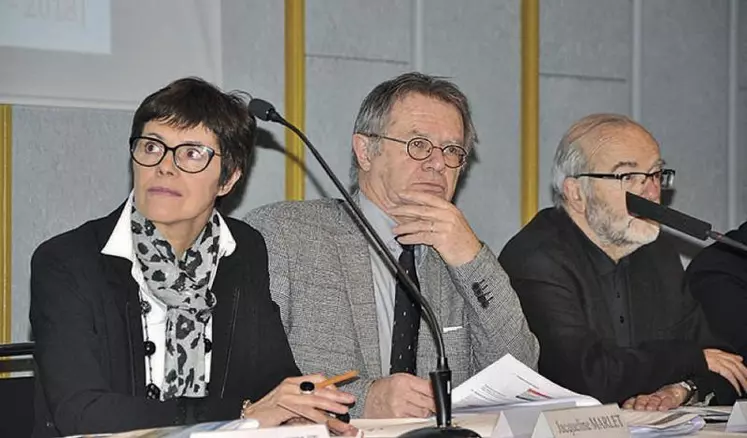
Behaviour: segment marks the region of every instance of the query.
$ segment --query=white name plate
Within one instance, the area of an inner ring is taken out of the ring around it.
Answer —
[[[733,407],[726,426],[726,432],[747,432],[747,400],[741,400],[736,402]]]
[[[321,424],[311,424],[313,425],[287,426],[269,428],[242,430],[220,430],[200,432],[194,432],[190,434],[190,438],[329,438],[329,433],[327,427]]]
[[[630,437],[630,433],[626,423],[623,419],[619,407],[615,404],[600,406],[545,411],[540,413],[531,438],[552,438],[565,437],[582,438],[586,437],[591,438],[603,437],[607,438],[620,437]]]
[[[537,422],[539,415],[544,411],[562,409],[568,409],[576,407],[575,402],[569,401],[543,406],[519,406],[506,409],[501,411],[491,438],[503,438],[526,437],[531,436]]]

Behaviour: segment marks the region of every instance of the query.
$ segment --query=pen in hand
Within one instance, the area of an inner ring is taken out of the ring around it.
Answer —
[[[331,385],[346,381],[358,376],[359,372],[356,370],[351,370],[347,372],[327,379],[319,383],[315,384],[315,389],[320,389],[325,387]]]
[[[315,385],[315,389],[319,389],[335,384],[346,381],[358,376],[359,372],[356,370],[352,370],[327,379]],[[350,417],[349,413],[339,414],[333,413],[334,417],[338,420],[344,423],[350,423]]]

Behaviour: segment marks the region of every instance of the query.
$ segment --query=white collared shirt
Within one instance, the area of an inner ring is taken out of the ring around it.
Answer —
[[[107,255],[123,258],[132,262],[131,275],[138,285],[141,297],[151,305],[151,311],[143,317],[143,338],[146,339],[145,328],[147,323],[148,338],[156,345],[155,353],[150,357],[152,372],[151,376],[147,364],[147,357],[145,366],[146,376],[146,384],[152,382],[161,389],[163,384],[165,352],[166,305],[155,297],[150,291],[145,280],[134,252],[131,225],[131,210],[135,192],[131,192],[113,231],[101,253]],[[231,255],[235,251],[236,243],[222,216],[218,213],[220,234],[219,241],[218,263],[222,257]],[[206,383],[209,382],[212,351],[205,355],[205,365]],[[212,317],[206,324],[206,338],[212,339]],[[210,277],[208,288],[212,287],[215,276]]]

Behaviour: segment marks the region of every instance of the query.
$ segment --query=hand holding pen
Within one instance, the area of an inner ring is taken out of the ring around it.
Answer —
[[[258,420],[261,427],[271,427],[279,425],[297,417],[301,417],[317,423],[326,424],[330,418],[328,414],[344,415],[348,413],[348,406],[356,401],[353,395],[335,389],[334,384],[354,377],[358,372],[353,373],[347,373],[327,379],[318,374],[287,378],[260,400],[254,403],[246,403],[242,412],[242,418],[252,418]]]

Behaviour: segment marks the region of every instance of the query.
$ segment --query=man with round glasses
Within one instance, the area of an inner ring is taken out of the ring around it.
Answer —
[[[364,99],[355,123],[352,139],[353,159],[351,180],[357,185],[354,196],[365,215],[432,305],[441,326],[455,386],[507,353],[535,368],[538,352],[536,339],[529,330],[516,295],[492,251],[476,237],[462,213],[451,202],[460,175],[477,139],[467,99],[452,82],[419,73],[407,73],[379,85]],[[319,370],[332,375],[351,369],[360,370],[360,379],[341,388],[358,399],[350,414],[367,417],[427,417],[435,411],[428,373],[436,366],[436,352],[429,328],[420,320],[420,307],[412,301],[339,200],[325,199],[301,202],[286,202],[259,208],[246,217],[264,236],[268,243],[272,296],[279,306],[291,347],[300,368]]]
[[[747,389],[747,371],[740,356],[726,352],[730,348],[713,337],[699,306],[683,283],[683,269],[678,256],[659,236],[659,224],[633,216],[627,212],[625,197],[627,191],[660,203],[661,189],[672,187],[675,171],[664,167],[657,142],[644,127],[625,116],[614,114],[593,114],[574,123],[561,139],[554,158],[552,191],[556,207],[544,209],[506,245],[499,258],[519,296],[530,327],[539,339],[541,350],[539,369],[546,377],[572,390],[593,396],[604,403],[617,402],[630,409],[665,410],[690,402],[714,401],[730,405],[735,394]]]

